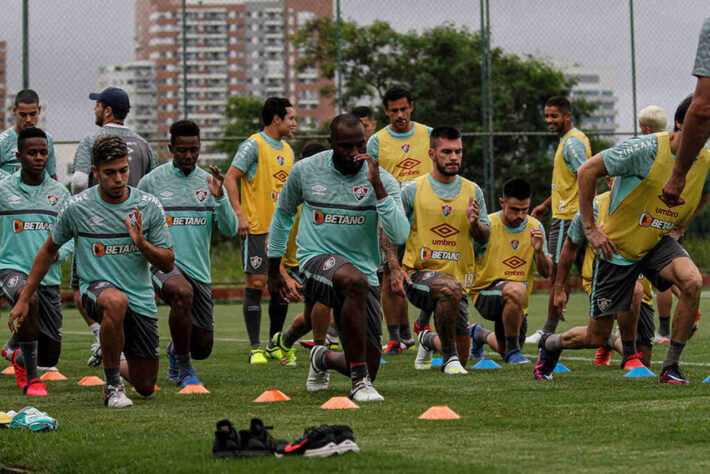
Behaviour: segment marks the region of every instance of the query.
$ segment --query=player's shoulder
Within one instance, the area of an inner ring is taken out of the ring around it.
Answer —
[[[299,172],[303,172],[307,170],[311,170],[322,175],[329,166],[329,163],[332,156],[332,149],[322,151],[311,156],[306,159],[302,159],[296,162],[292,168],[291,173],[295,171]]]
[[[83,207],[96,200],[96,188],[97,187],[93,186],[77,194],[71,196],[64,204],[64,209],[66,210],[74,208],[78,208]]]
[[[612,152],[619,158],[623,158],[631,155],[640,154],[655,154],[658,148],[659,139],[664,135],[669,134],[666,132],[655,134],[648,134],[630,138],[615,146],[605,151],[606,152]]]
[[[527,215],[527,224],[528,229],[531,228],[538,228],[542,226],[540,221],[536,218],[531,215]]]
[[[55,193],[56,193],[63,199],[70,197],[71,195],[67,188],[58,181],[49,177],[45,177],[46,189]]]
[[[162,205],[157,197],[150,193],[134,187],[130,187],[132,195],[133,202],[140,206],[141,205],[145,205],[149,207],[156,206],[154,207],[162,208]]]
[[[399,189],[400,185],[396,178],[389,172],[382,167],[378,165],[379,167],[380,179],[384,185],[390,185],[388,186],[396,185]]]

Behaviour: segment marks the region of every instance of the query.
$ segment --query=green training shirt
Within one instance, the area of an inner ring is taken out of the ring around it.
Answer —
[[[0,168],[6,172],[11,174],[20,169],[21,166],[16,157],[18,135],[13,126],[0,134]],[[48,160],[45,170],[50,175],[56,175],[56,164],[53,143],[53,139],[49,133],[45,132],[47,136],[48,148]]]

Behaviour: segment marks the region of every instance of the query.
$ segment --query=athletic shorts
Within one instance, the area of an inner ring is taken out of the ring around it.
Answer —
[[[193,303],[191,313],[192,324],[204,330],[214,331],[214,306],[212,297],[210,284],[198,281],[188,275],[175,264],[173,270],[167,274],[161,271],[156,267],[152,267],[152,281],[154,290],[157,296],[170,306],[172,303],[167,295],[163,291],[164,284],[171,278],[175,276],[181,276],[185,278],[191,286],[193,290]]]
[[[548,250],[552,258],[554,264],[558,263],[563,244],[572,221],[563,219],[557,219],[553,218],[551,224],[548,239]]]
[[[254,274],[267,274],[268,265],[267,258],[267,250],[268,234],[248,234],[246,238],[242,239],[241,244],[241,254],[245,273]]]
[[[412,285],[405,281],[404,286],[407,298],[411,303],[419,309],[429,313],[433,313],[437,302],[431,297],[430,290],[431,285],[441,273],[434,271],[425,271],[423,272],[416,272],[409,275]],[[456,335],[461,336],[465,336],[469,334],[468,300],[465,295],[461,300],[459,306],[459,314],[456,326]]]
[[[633,295],[633,290],[640,274],[646,276],[655,288],[662,292],[668,290],[673,284],[660,277],[659,272],[676,258],[690,258],[688,254],[678,242],[669,236],[664,236],[648,254],[641,260],[629,265],[618,265],[599,259],[594,260],[590,315],[594,318],[612,315],[629,310]]]
[[[122,350],[126,355],[140,359],[158,362],[159,358],[159,338],[157,318],[152,318],[136,313],[129,306],[124,317],[124,346]],[[88,286],[87,293],[82,295],[82,303],[89,317],[100,323],[103,318],[99,311],[96,302],[101,292],[109,288],[116,288],[113,284],[107,281],[95,281]]]
[[[495,322],[494,331],[497,340],[505,340],[505,334],[502,317],[503,307],[503,302],[502,293],[504,286],[511,282],[506,280],[498,280],[479,293],[474,306],[484,319]],[[519,334],[519,340],[521,347],[525,340],[527,332],[527,315],[524,315]]]
[[[636,336],[636,344],[643,345],[652,348],[655,334],[654,311],[653,306],[642,302],[640,306],[640,314]]]
[[[351,262],[340,256],[332,254],[323,254],[311,258],[303,265],[302,270],[304,277],[304,287],[303,291],[306,302],[312,305],[317,301],[333,309],[335,323],[341,338],[347,339],[347,334],[341,330],[341,314],[344,298],[335,291],[332,282],[334,275],[339,268]],[[381,351],[382,317],[380,302],[380,288],[370,285],[366,305],[367,333],[367,342],[374,347]]]
[[[40,331],[41,334],[56,342],[62,342],[62,326],[63,318],[61,310],[61,299],[60,288],[57,284],[52,286],[39,286],[37,290],[37,294],[39,301],[39,311],[38,316]],[[5,298],[13,305],[16,303],[16,295],[19,296],[20,291],[26,286],[28,275],[20,271],[9,269],[0,270],[0,283]]]
[[[78,290],[80,289],[79,282],[79,277],[77,271],[77,267],[76,258],[73,254],[72,256],[71,267],[72,270],[71,275],[71,281],[70,285],[72,290]]]

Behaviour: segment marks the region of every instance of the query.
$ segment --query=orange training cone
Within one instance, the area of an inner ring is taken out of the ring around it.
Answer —
[[[457,414],[447,406],[432,406],[421,415],[417,418],[422,419],[432,420],[451,419],[458,419],[461,417]]]
[[[2,371],[2,374],[9,375],[14,375],[15,373],[14,366],[11,365],[7,367]]]
[[[91,375],[93,376],[87,376],[81,379],[78,383],[78,385],[85,386],[91,386],[104,385],[104,381],[99,378],[100,377],[95,376]]]
[[[49,371],[45,373],[39,378],[43,381],[54,381],[67,380],[67,377],[66,377],[59,372],[57,371]]]
[[[356,409],[360,407],[347,397],[343,396],[337,396],[332,398],[319,407],[322,409]]]
[[[198,384],[191,384],[193,385],[188,385],[178,392],[178,394],[208,394],[211,392],[202,385]]]
[[[154,391],[158,391],[162,389],[159,386],[155,385],[154,385]],[[132,387],[132,391],[136,391],[135,387]]]
[[[291,399],[289,397],[279,390],[268,390],[263,392],[260,396],[252,401],[258,403],[265,402],[270,402],[287,401]]]

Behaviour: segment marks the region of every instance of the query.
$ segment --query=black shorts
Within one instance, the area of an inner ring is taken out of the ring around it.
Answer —
[[[248,234],[247,237],[241,240],[241,254],[245,273],[252,274],[267,274],[268,265],[267,256],[267,252],[268,234]]]
[[[410,302],[419,309],[429,313],[433,312],[437,302],[430,296],[430,286],[441,273],[434,271],[425,271],[423,272],[416,272],[409,275],[412,282],[411,285],[405,281],[404,285],[407,297]],[[469,334],[468,300],[465,295],[461,300],[459,306],[459,315],[456,326],[456,335],[465,336]]]
[[[479,293],[474,306],[484,319],[495,322],[494,332],[497,340],[505,340],[505,333],[502,319],[503,305],[502,291],[504,286],[512,281],[498,280]],[[519,334],[519,339],[521,347],[525,340],[527,332],[527,315],[524,315]]]
[[[141,315],[135,312],[129,307],[124,317],[124,346],[122,350],[126,355],[140,359],[158,362],[159,358],[159,339],[157,319]],[[101,292],[109,288],[117,288],[108,281],[96,281],[89,284],[86,293],[82,295],[82,303],[89,317],[100,323],[102,316],[97,306],[96,302]]]
[[[183,276],[191,286],[193,290],[193,301],[191,313],[192,324],[204,330],[214,331],[214,305],[212,297],[210,284],[198,281],[188,275],[175,264],[173,270],[167,274],[161,271],[156,267],[151,268],[153,288],[156,294],[169,305],[173,304],[163,292],[163,285],[171,278],[175,276]]]
[[[60,288],[57,284],[52,286],[39,286],[37,289],[37,294],[39,301],[39,308],[38,319],[41,334],[56,342],[62,342],[62,328],[63,318],[61,310],[61,299]],[[16,303],[16,298],[27,283],[28,275],[22,272],[11,269],[0,270],[0,283],[5,298],[13,305]]]
[[[652,285],[660,291],[667,291],[673,285],[659,276],[660,271],[677,258],[690,258],[688,254],[678,242],[669,236],[664,236],[648,254],[642,259],[629,265],[618,265],[599,259],[595,259],[593,267],[592,289],[590,300],[590,315],[594,318],[609,316],[629,310],[633,295],[633,291],[638,278],[641,273],[648,278]]]
[[[654,312],[653,306],[642,302],[640,306],[640,314],[636,336],[636,344],[643,345],[652,348],[655,333]]]
[[[548,249],[554,264],[558,262],[563,244],[572,221],[563,219],[557,219],[553,218],[551,224],[548,239]]]
[[[303,291],[307,304],[312,304],[319,302],[333,309],[335,323],[341,338],[347,340],[347,334],[343,334],[341,327],[341,315],[343,299],[334,288],[332,281],[335,273],[340,267],[351,262],[340,256],[331,254],[324,254],[310,258],[302,267],[302,272],[304,276],[304,287]],[[382,317],[380,305],[380,294],[379,287],[370,286],[366,306],[367,330],[367,342],[381,351]]]

